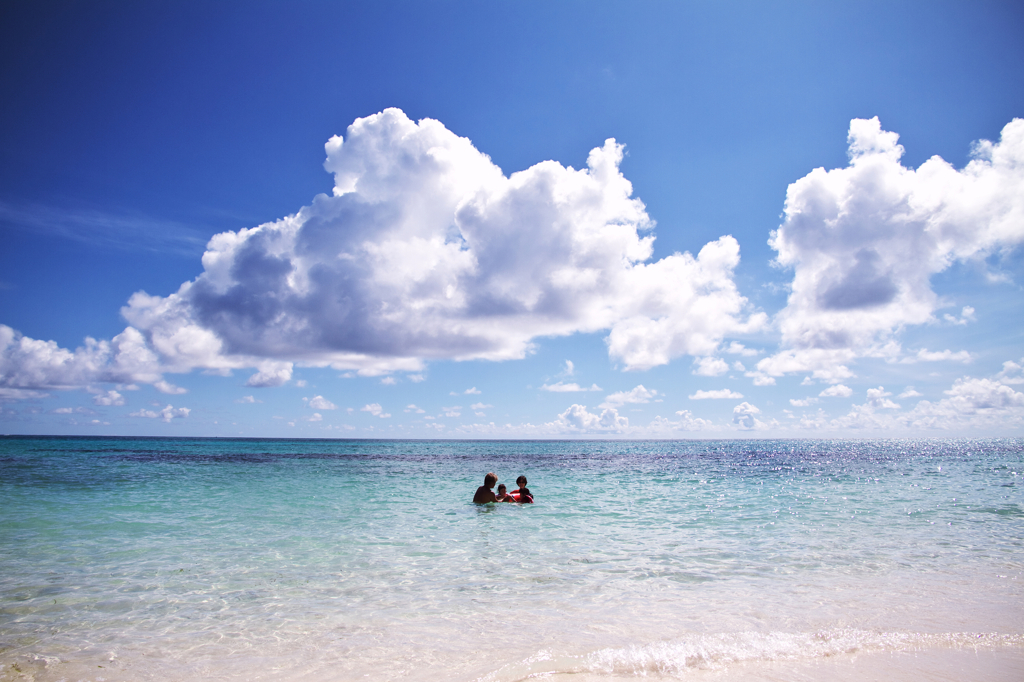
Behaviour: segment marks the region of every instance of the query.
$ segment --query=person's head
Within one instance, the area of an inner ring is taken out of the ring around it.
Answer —
[[[494,487],[498,480],[496,474],[490,472],[485,475],[484,483],[485,487],[490,488]]]
[[[528,484],[526,476],[520,475],[516,480],[517,485],[521,487],[525,487]]]
[[[506,492],[507,488],[505,484],[502,484],[497,487],[498,494],[502,495],[506,494]]]

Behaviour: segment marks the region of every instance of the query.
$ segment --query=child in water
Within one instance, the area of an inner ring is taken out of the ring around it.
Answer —
[[[516,482],[519,487],[518,491],[519,495],[519,503],[533,503],[533,497],[526,485],[527,485],[527,478],[521,474],[516,480]]]
[[[507,494],[507,488],[505,484],[500,484],[497,489],[496,502],[515,502],[515,499],[509,494]]]

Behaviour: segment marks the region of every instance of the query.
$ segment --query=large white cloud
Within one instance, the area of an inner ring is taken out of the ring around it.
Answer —
[[[364,371],[415,370],[432,358],[499,360],[524,357],[534,338],[610,329],[609,351],[629,368],[647,368],[688,352],[713,352],[725,334],[744,329],[743,304],[731,278],[738,259],[738,244],[729,236],[706,246],[696,258],[682,253],[648,264],[652,250],[651,221],[618,168],[623,148],[612,139],[590,153],[587,170],[573,170],[550,160],[508,177],[470,143],[429,118],[415,123],[395,108],[353,122],[346,137],[329,140],[325,167],[336,175],[333,196],[321,195],[294,216],[254,228],[215,236],[203,258],[204,273],[166,299],[136,295],[124,312],[126,319],[149,334],[160,351],[189,364],[218,363],[220,356],[244,356],[325,364]]]
[[[204,272],[165,298],[138,291],[121,311],[131,326],[122,336],[138,337],[149,357],[124,372],[113,371],[118,353],[100,343],[62,361],[9,353],[0,386],[24,388],[76,385],[123,374],[151,384],[162,371],[257,369],[248,386],[274,386],[289,381],[295,363],[357,370],[370,375],[400,370],[418,371],[431,359],[508,359],[524,357],[538,337],[608,330],[608,354],[625,369],[647,369],[686,354],[710,356],[726,336],[762,326],[765,316],[750,314],[732,279],[740,247],[730,235],[705,245],[696,257],[683,252],[652,262],[653,223],[619,170],[624,148],[611,139],[592,151],[582,171],[549,160],[507,177],[484,153],[434,120],[412,121],[395,108],[358,120],[327,143],[325,168],[335,176],[334,191],[280,221],[213,236],[202,259]],[[41,367],[46,375],[34,381],[27,374]],[[71,352],[41,347],[50,355]]]
[[[827,171],[820,167],[788,187],[784,223],[773,233],[769,244],[778,251],[778,263],[795,271],[787,307],[776,317],[785,350],[758,363],[756,376],[778,376],[790,372],[818,371],[818,378],[837,382],[850,374],[846,364],[861,356],[895,357],[901,351],[892,334],[902,326],[932,322],[940,302],[930,285],[930,277],[959,260],[978,259],[1024,242],[1024,119],[1015,119],[1004,127],[999,143],[982,141],[974,145],[972,161],[960,171],[936,155],[915,170],[901,165],[903,150],[895,133],[883,131],[877,118],[852,120],[849,131],[849,166]],[[942,359],[933,353],[920,352],[916,360]],[[949,351],[950,359],[962,360],[969,356]]]

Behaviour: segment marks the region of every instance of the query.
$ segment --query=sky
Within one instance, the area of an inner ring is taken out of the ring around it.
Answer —
[[[1010,2],[217,2],[0,2],[0,433],[351,438],[807,438],[1024,436],[1024,25],[1024,5]]]

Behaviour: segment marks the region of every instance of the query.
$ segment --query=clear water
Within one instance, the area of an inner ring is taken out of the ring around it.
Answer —
[[[358,441],[91,438],[1,438],[0,443],[0,679],[469,680],[687,678],[785,679],[815,662],[855,660],[859,656],[990,652],[997,679],[1020,679],[1024,666],[1024,440],[863,441],[565,442]],[[525,473],[537,504],[474,505],[468,501],[488,470],[510,485]],[[910,673],[914,679],[942,678],[919,667]]]

